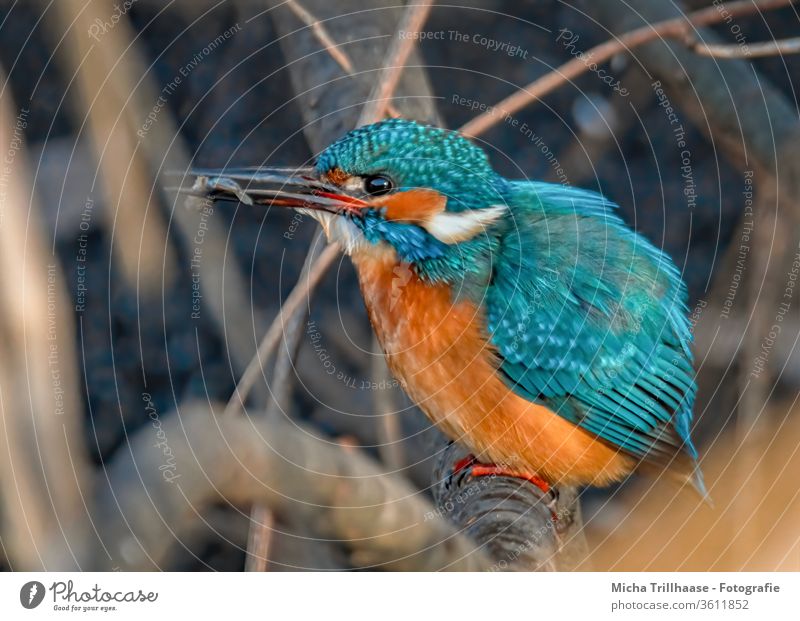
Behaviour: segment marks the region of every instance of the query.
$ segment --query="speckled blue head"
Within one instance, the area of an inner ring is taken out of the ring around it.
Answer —
[[[448,198],[446,210],[455,212],[466,209],[479,209],[501,202],[506,181],[494,172],[484,151],[457,132],[402,119],[389,119],[351,131],[326,149],[318,159],[316,170],[322,175],[332,170],[340,170],[349,175],[364,177],[381,174],[389,176],[398,192],[418,188],[432,188]]]
[[[506,212],[505,204],[508,182],[493,171],[485,151],[456,132],[399,119],[389,119],[353,130],[334,143],[320,155],[316,167],[318,176],[349,195],[366,200],[367,207],[337,215],[316,213],[331,239],[338,241],[349,251],[390,246],[396,251],[399,260],[411,264],[423,278],[454,281],[474,267],[476,254],[486,255],[486,247],[492,243],[492,229]]]

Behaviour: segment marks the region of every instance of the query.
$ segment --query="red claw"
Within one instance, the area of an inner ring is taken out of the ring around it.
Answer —
[[[508,469],[492,464],[482,464],[476,462],[472,468],[472,476],[475,477],[496,475],[494,476],[505,476],[525,480],[531,483],[540,489],[543,493],[548,494],[551,490],[549,483],[539,476],[534,474],[523,473]]]
[[[453,467],[453,471],[451,476],[455,476],[467,469],[472,468],[470,473],[472,477],[490,476],[505,476],[525,480],[531,483],[540,489],[543,493],[548,494],[552,491],[549,483],[541,477],[535,474],[531,474],[517,471],[494,464],[485,464],[478,462],[474,455],[470,454],[456,462]]]

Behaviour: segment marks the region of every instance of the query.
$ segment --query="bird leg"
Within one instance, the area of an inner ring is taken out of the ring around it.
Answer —
[[[526,480],[534,485],[541,490],[544,494],[553,495],[554,491],[551,487],[549,483],[539,476],[535,474],[526,473],[514,470],[500,465],[492,464],[486,464],[479,462],[475,456],[471,454],[455,462],[453,469],[447,484],[451,483],[453,478],[461,473],[469,473],[471,477],[492,476],[504,476]]]
[[[519,479],[529,482],[541,491],[543,495],[541,501],[550,513],[550,517],[556,542],[560,551],[563,544],[560,531],[569,525],[569,520],[563,524],[559,524],[558,499],[558,490],[537,474],[522,472],[502,465],[481,463],[474,455],[470,454],[455,462],[446,482],[446,488],[450,488],[457,476],[457,483],[460,484],[464,477],[469,476],[474,478],[489,476],[501,476]]]

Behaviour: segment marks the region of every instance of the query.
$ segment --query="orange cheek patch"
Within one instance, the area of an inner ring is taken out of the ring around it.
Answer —
[[[444,211],[447,201],[446,197],[434,190],[428,189],[415,189],[392,194],[372,200],[371,204],[376,207],[382,207],[386,209],[385,216],[387,220],[410,222],[416,224],[423,224],[438,213]]]
[[[339,168],[333,168],[326,173],[327,179],[332,183],[340,186],[344,184],[351,176]]]

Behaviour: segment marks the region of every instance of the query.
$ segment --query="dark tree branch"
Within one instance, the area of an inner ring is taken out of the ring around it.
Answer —
[[[596,66],[606,62],[619,53],[629,51],[654,41],[669,39],[678,39],[690,43],[697,27],[722,22],[728,16],[734,17],[790,5],[794,0],[740,0],[719,6],[715,5],[684,15],[670,3],[658,3],[672,16],[666,19],[647,20],[645,25],[632,29],[617,19],[620,13],[620,3],[616,0],[609,2],[598,1],[596,5],[605,5],[605,9],[598,6],[597,11],[610,9],[614,32],[625,32],[612,39],[594,47],[534,81],[511,95],[460,128],[461,132],[468,136],[477,136],[529,104],[537,100],[589,70],[592,65]],[[592,13],[593,1],[586,10]]]
[[[800,201],[800,126],[796,111],[780,92],[758,73],[750,63],[737,59],[721,62],[716,59],[699,57],[680,44],[658,39],[638,48],[634,60],[643,66],[653,79],[661,82],[672,103],[682,109],[689,118],[712,142],[721,146],[724,154],[737,166],[743,169],[755,169],[781,186],[779,194],[796,208],[792,210],[800,216],[796,206]],[[623,32],[633,28],[646,29],[642,24],[685,20],[678,5],[653,0],[627,0],[628,10],[621,10],[616,0],[599,0],[585,3],[584,10],[611,32]],[[726,5],[731,15],[743,15],[747,6],[765,10],[791,4],[787,1],[773,0],[769,2],[737,2]],[[711,31],[696,29],[691,35],[709,44],[715,44],[720,39]],[[717,5],[699,11],[719,13]],[[737,13],[730,10],[735,7],[742,7]]]
[[[432,0],[425,0],[416,4],[409,4],[406,8],[395,35],[386,53],[380,75],[361,111],[357,124],[360,126],[376,122],[388,115],[399,116],[400,112],[394,108],[392,101],[409,57],[416,47],[417,38],[407,34],[419,32],[427,19],[432,5]],[[394,394],[389,390],[375,390],[374,401],[378,436],[380,440],[379,452],[383,461],[390,470],[399,470],[404,464],[401,443],[401,431]],[[379,357],[374,357],[370,369],[374,384],[378,386],[389,384],[390,374],[385,361]],[[381,347],[373,335],[373,352],[378,352]]]
[[[286,58],[292,84],[297,95],[297,101],[307,126],[304,130],[313,152],[317,153],[357,125],[360,114],[383,70],[383,63],[403,11],[397,4],[384,0],[371,2],[367,11],[363,1],[345,0],[334,3],[317,0],[305,0],[304,7],[320,21],[331,38],[338,42],[353,64],[353,75],[343,75],[342,69],[327,53],[319,50],[319,42],[310,29],[302,24],[279,0],[273,0],[270,15],[281,38],[281,48]],[[398,96],[393,99],[394,105],[405,117],[441,125],[431,102],[433,96],[425,72],[415,66],[421,64],[417,53],[412,49],[407,64],[411,66],[403,71],[397,85]]]
[[[291,371],[300,344],[308,308],[300,305],[293,309],[287,309],[285,304],[281,314],[285,311],[288,317],[281,327],[286,348],[276,361],[271,384],[272,397],[267,408],[268,417],[274,419],[279,411],[285,411],[291,398],[293,380]],[[335,43],[327,28],[305,7],[293,1],[284,4],[309,28],[313,36],[332,60],[348,75],[353,75],[353,63],[343,48]],[[238,387],[239,399],[234,396],[226,410],[231,412],[238,407],[237,403],[243,405],[246,398],[241,396],[241,392],[247,393],[259,376],[255,372],[262,369],[266,358],[270,353],[272,335],[268,331],[256,356],[241,381],[243,392]],[[303,287],[302,280],[312,271],[321,278],[333,263],[321,256],[317,258],[322,243],[319,231],[309,248],[296,290]],[[411,51],[410,47],[404,46],[397,53],[398,58],[393,59],[397,69],[378,84],[385,83],[387,87],[381,92],[385,100],[389,98],[399,82],[400,72]],[[310,122],[305,129],[306,137],[314,149],[334,139],[321,140],[319,126]],[[410,8],[407,12],[410,27],[419,27],[427,14],[427,7],[422,10]],[[258,535],[258,520],[253,520],[251,535],[252,540]],[[253,508],[253,516],[267,511],[263,507],[257,506]],[[379,110],[381,116],[388,106],[382,105]],[[310,295],[313,291],[313,286],[305,290]],[[361,115],[371,114],[365,110]],[[276,19],[280,22],[280,11]],[[349,39],[346,34],[342,40]]]
[[[491,571],[519,570],[552,571],[570,571],[587,562],[588,550],[584,536],[577,491],[573,488],[559,488],[558,492],[546,494],[533,485],[515,478],[490,476],[474,478],[466,473],[452,475],[452,465],[467,456],[467,452],[457,444],[449,444],[443,451],[438,461],[433,492],[440,514],[456,524],[463,533],[474,540],[482,543],[492,560]]]

